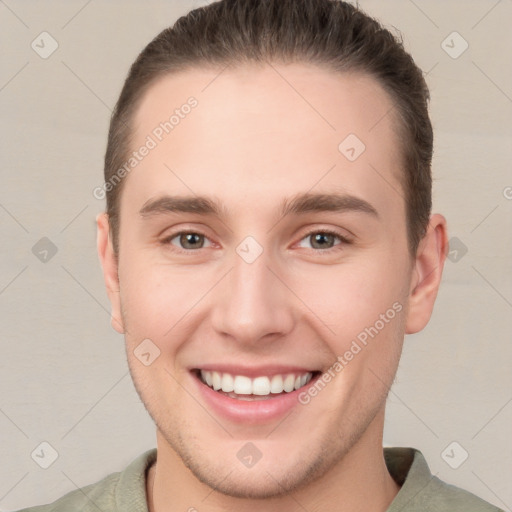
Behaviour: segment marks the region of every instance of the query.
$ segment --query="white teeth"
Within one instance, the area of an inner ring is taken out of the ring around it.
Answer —
[[[221,388],[221,375],[219,372],[213,371],[212,374],[212,383],[213,389],[217,391],[218,390]]]
[[[294,390],[295,376],[292,374],[288,374],[284,380],[284,391],[289,392],[293,391]]]
[[[234,377],[234,392],[237,394],[248,394],[246,395],[252,394],[252,383],[250,378],[245,376],[240,376],[238,375]]]
[[[237,395],[253,395],[267,396],[271,394],[278,394],[283,392],[291,392],[302,387],[311,380],[312,376],[311,371],[301,375],[293,374],[275,375],[271,378],[266,376],[262,376],[252,379],[246,376],[228,374],[215,371],[211,371],[201,370],[200,373],[203,381],[210,387],[217,391],[221,390],[227,393],[233,393]]]
[[[264,376],[262,377],[258,377],[253,380],[252,385],[252,394],[259,395],[270,395],[270,381],[268,377]]]
[[[234,389],[234,380],[231,374],[224,373],[222,377],[222,385],[221,387],[223,392],[232,392]]]
[[[270,389],[271,393],[282,393],[284,389],[283,386],[283,379],[281,375],[275,375],[272,379],[270,385]]]

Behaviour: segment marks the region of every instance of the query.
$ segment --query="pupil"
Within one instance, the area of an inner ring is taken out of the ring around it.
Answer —
[[[323,233],[319,233],[314,236],[315,243],[325,241],[327,238],[327,243],[329,243],[329,239],[333,239],[333,235]],[[324,244],[320,243],[321,249],[323,245],[324,246],[325,246],[325,242]]]
[[[190,234],[185,234],[181,236],[181,240],[182,245],[186,247],[190,245],[194,246],[193,245],[198,243],[197,237],[198,237],[202,236],[196,233],[188,233]],[[196,239],[195,241],[193,240]]]

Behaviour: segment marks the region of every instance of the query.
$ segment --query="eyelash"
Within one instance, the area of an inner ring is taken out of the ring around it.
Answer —
[[[306,234],[299,240],[301,241],[315,234],[323,234],[332,235],[337,238],[338,238],[341,243],[326,249],[319,249],[311,248],[309,250],[321,255],[325,255],[330,254],[334,251],[340,250],[340,246],[345,245],[351,245],[352,240],[334,230],[328,229],[312,230]],[[182,249],[169,242],[179,236],[185,234],[193,234],[202,236],[208,240],[207,236],[199,231],[189,230],[182,230],[171,234],[161,241],[161,244],[167,246],[172,245],[172,250],[181,254],[188,254],[199,251],[201,249]]]
[[[300,242],[311,237],[311,236],[316,234],[331,235],[338,239],[341,243],[337,244],[330,248],[324,249],[306,248],[315,254],[315,255],[326,256],[332,255],[333,253],[343,249],[343,245],[349,245],[353,242],[348,238],[335,230],[329,229],[316,229],[318,230],[313,230],[305,234],[299,241]]]

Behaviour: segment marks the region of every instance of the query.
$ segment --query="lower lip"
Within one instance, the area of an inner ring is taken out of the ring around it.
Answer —
[[[298,398],[300,393],[305,391],[315,382],[319,375],[315,375],[308,384],[292,392],[286,392],[281,394],[271,395],[272,398],[260,400],[241,400],[227,396],[214,390],[202,382],[200,378],[192,371],[192,376],[204,400],[210,408],[220,416],[235,422],[256,424],[261,423],[265,423],[280,418],[300,404]]]

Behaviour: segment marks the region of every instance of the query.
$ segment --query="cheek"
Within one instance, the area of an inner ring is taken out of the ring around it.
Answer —
[[[354,260],[335,266],[324,266],[310,267],[307,272],[296,267],[289,277],[293,283],[290,287],[294,290],[299,298],[307,305],[311,315],[316,315],[324,325],[324,331],[341,343],[353,338],[366,328],[376,323],[382,315],[391,309],[387,316],[395,318],[396,309],[401,309],[398,305],[393,309],[395,302],[405,307],[407,284],[406,273],[402,271],[392,262],[393,258],[386,258],[384,254],[379,258],[375,257],[366,261]]]
[[[408,289],[405,262],[397,262],[401,255],[388,247],[377,251],[362,251],[350,255],[336,264],[318,264],[297,260],[286,266],[274,265],[274,270],[291,291],[283,293],[281,307],[302,311],[304,319],[341,351],[346,345],[366,328],[375,324],[397,301],[405,306],[406,297],[403,292]],[[127,249],[120,261],[121,302],[128,340],[131,332],[136,334],[138,339],[172,340],[187,325],[197,324],[203,316],[208,315],[208,308],[216,303],[219,291],[215,286],[226,270],[221,265],[192,265],[167,263],[156,257],[154,251],[134,250]],[[270,288],[260,294],[273,293]],[[230,302],[223,301],[226,307]]]
[[[152,339],[172,338],[171,333],[180,320],[190,313],[211,287],[210,281],[214,278],[197,266],[172,266],[153,261],[150,255],[142,252],[136,257],[126,258],[120,266],[120,290],[122,310],[128,337],[132,333]]]

